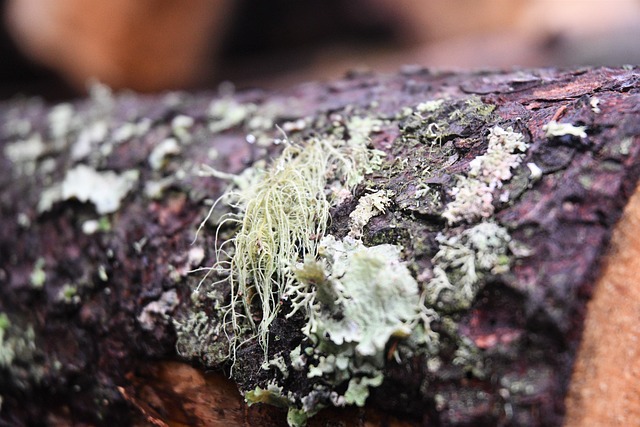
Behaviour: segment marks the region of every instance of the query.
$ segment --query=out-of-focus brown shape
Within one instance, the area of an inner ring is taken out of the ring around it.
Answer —
[[[640,232],[640,186],[625,208],[624,215],[613,234],[612,249],[592,299],[589,304],[584,333],[567,401],[567,418],[566,427],[593,426],[637,426],[640,422],[640,330],[638,326],[640,315],[640,243],[637,237]]]
[[[141,91],[149,91],[193,86],[207,70],[210,53],[218,46],[225,16],[229,11],[230,3],[226,0],[89,0],[10,0],[7,5],[7,25],[24,52],[34,60],[58,71],[75,87],[84,89],[88,80],[94,78],[116,88],[129,88]]]
[[[160,362],[146,366],[145,371],[129,377],[133,387],[127,389],[120,387],[120,392],[138,411],[140,418],[138,425],[169,427],[205,426],[210,427],[232,427],[241,426],[266,427],[286,425],[286,410],[265,404],[258,404],[248,407],[234,384],[220,373],[205,373],[184,363],[174,362]],[[325,409],[309,420],[308,427],[320,427],[334,425],[373,427],[377,426],[408,427],[415,424],[369,406],[365,408],[350,407]]]

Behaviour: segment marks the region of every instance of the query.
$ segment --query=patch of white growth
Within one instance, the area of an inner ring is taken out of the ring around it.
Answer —
[[[4,147],[4,155],[15,164],[34,162],[37,158],[43,154],[45,150],[45,146],[39,134],[33,134],[30,138],[12,143],[8,144]]]
[[[381,190],[374,193],[368,194],[360,198],[358,205],[353,212],[349,215],[350,219],[350,230],[349,235],[354,238],[360,238],[362,235],[363,229],[371,218],[386,212],[386,209],[391,203],[388,192],[384,190]]]
[[[148,118],[144,118],[136,123],[129,122],[125,123],[118,128],[114,131],[112,137],[115,143],[120,143],[126,141],[134,137],[138,137],[142,136],[148,132],[152,125],[152,121]]]
[[[490,132],[488,147],[485,154],[477,157],[470,162],[468,176],[458,176],[456,184],[452,189],[450,193],[455,199],[446,206],[443,216],[450,225],[463,221],[471,222],[478,219],[490,217],[494,213],[493,200],[493,191],[502,187],[503,182],[510,180],[513,174],[512,170],[520,165],[524,157],[524,153],[528,147],[523,135],[510,128],[506,129],[496,125]]]
[[[431,100],[427,101],[421,103],[416,106],[416,111],[421,112],[434,112],[441,108],[442,105],[444,101],[443,99],[439,99],[435,100]]]
[[[171,123],[172,132],[181,142],[185,143],[191,141],[191,135],[189,129],[193,126],[195,122],[193,118],[189,116],[183,115],[178,115],[174,117]]]
[[[152,151],[149,156],[148,160],[149,164],[153,170],[160,170],[164,166],[166,157],[171,155],[175,155],[180,154],[181,150],[180,146],[175,138],[166,138],[158,144],[156,146]]]
[[[120,207],[121,200],[130,192],[138,180],[139,174],[138,170],[130,170],[118,175],[114,171],[99,172],[85,165],[79,165],[68,171],[62,183],[62,199],[65,200],[75,198],[82,202],[90,202],[94,204],[97,212],[100,214],[105,214],[117,211]]]
[[[99,172],[85,165],[79,165],[68,171],[62,183],[49,188],[42,192],[38,208],[39,213],[49,210],[55,202],[72,199],[74,198],[82,202],[91,202],[95,207],[98,214],[105,214],[117,211],[120,207],[121,200],[132,190],[138,180],[139,174],[138,170],[130,170],[118,175],[114,171]]]
[[[543,171],[534,163],[531,162],[526,164],[530,171],[530,177],[532,181],[536,181],[540,179],[543,175]]]
[[[241,124],[256,110],[256,106],[252,104],[244,104],[238,103],[234,98],[224,98],[215,100],[210,104],[208,112],[210,119],[209,128],[211,132],[216,133],[226,130]]]
[[[587,138],[586,130],[586,126],[575,126],[571,124],[567,123],[559,123],[555,121],[552,121],[542,127],[547,138],[564,136],[565,135],[570,135],[575,136],[581,138]]]
[[[99,120],[84,128],[79,135],[77,140],[71,149],[71,155],[72,159],[77,160],[83,159],[93,152],[96,146],[103,142],[106,138],[108,131],[108,127],[107,122],[103,120]]]
[[[151,302],[144,307],[137,319],[143,329],[150,331],[154,329],[157,323],[167,323],[169,319],[169,314],[176,308],[179,303],[179,298],[175,289],[171,289],[162,294],[159,300]]]
[[[68,103],[61,103],[52,108],[47,117],[52,138],[57,139],[64,138],[73,128],[73,120],[75,112],[72,105]]]

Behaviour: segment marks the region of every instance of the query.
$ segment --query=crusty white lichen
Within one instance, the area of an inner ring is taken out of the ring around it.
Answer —
[[[36,169],[36,160],[46,152],[46,147],[39,134],[34,134],[26,139],[7,144],[4,148],[4,155],[12,162],[12,166],[16,175],[32,175]]]
[[[378,215],[385,213],[387,207],[391,204],[391,200],[389,196],[389,192],[385,190],[381,190],[361,197],[354,211],[349,215],[350,219],[350,230],[349,235],[354,238],[359,238],[362,236],[363,228],[366,226],[370,219]]]
[[[153,170],[160,170],[164,166],[166,157],[179,154],[181,152],[181,148],[178,142],[175,138],[166,138],[156,145],[150,154],[148,158],[148,162]]]
[[[501,188],[504,182],[510,180],[513,174],[512,170],[520,165],[524,157],[524,153],[528,147],[523,134],[516,132],[511,128],[504,129],[500,126],[496,126],[489,131],[488,146],[486,153],[473,159],[469,164],[469,170],[466,176],[458,175],[456,183],[450,192],[454,199],[446,206],[442,215],[450,225],[464,221],[472,222],[484,218],[490,217],[494,211],[493,203],[494,195],[494,190]]]
[[[586,138],[587,136],[586,131],[586,126],[576,126],[572,124],[566,123],[559,123],[554,120],[543,126],[543,130],[545,131],[545,136],[549,138],[552,137],[559,137],[567,135],[575,136],[581,138]]]
[[[38,211],[41,213],[51,209],[54,203],[75,198],[82,202],[91,202],[95,207],[98,214],[106,214],[116,212],[120,207],[121,201],[133,188],[137,183],[140,171],[130,170],[120,174],[110,171],[99,172],[89,166],[81,164],[67,171],[64,180],[59,184],[44,190],[38,205]]]
[[[215,100],[210,104],[208,112],[210,117],[209,130],[214,133],[221,132],[241,124],[250,117],[257,107],[253,104],[241,104],[233,98],[223,98]]]
[[[158,300],[148,303],[142,310],[137,319],[142,328],[149,331],[154,329],[158,323],[166,323],[169,318],[169,314],[176,308],[179,303],[179,296],[174,288],[163,293]]]

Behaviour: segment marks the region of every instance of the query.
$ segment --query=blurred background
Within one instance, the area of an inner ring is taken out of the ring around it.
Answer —
[[[0,0],[2,23],[0,31],[0,99],[22,95],[40,95],[54,101],[82,95],[92,78],[114,87],[149,92],[179,89],[213,89],[222,81],[232,81],[238,88],[253,87],[277,88],[309,80],[326,80],[342,76],[349,70],[395,71],[406,63],[441,68],[482,68],[640,64],[640,0],[189,0]]]

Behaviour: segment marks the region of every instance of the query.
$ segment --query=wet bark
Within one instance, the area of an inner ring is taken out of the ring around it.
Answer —
[[[388,123],[371,137],[373,146],[387,153],[386,165],[355,190],[355,197],[333,210],[331,232],[338,236],[347,234],[348,216],[367,187],[392,190],[395,198],[387,213],[373,218],[364,231],[364,244],[401,243],[415,276],[428,269],[435,252],[435,236],[447,226],[440,214],[450,195],[455,175],[468,169],[469,162],[486,148],[486,132],[492,125],[511,126],[524,134],[530,146],[523,164],[535,164],[536,170],[523,168],[505,185],[506,199],[495,203],[495,220],[509,229],[513,238],[528,248],[507,274],[487,279],[470,307],[446,314],[456,322],[456,333],[479,353],[473,368],[453,363],[458,346],[444,323],[433,326],[445,338],[436,367],[417,356],[400,363],[388,358],[383,386],[372,390],[371,408],[324,411],[310,422],[316,425],[359,422],[436,425],[560,425],[564,420],[566,396],[589,302],[615,225],[635,187],[640,171],[640,72],[636,69],[531,70],[507,72],[448,73],[409,67],[396,75],[355,74],[332,83],[311,83],[273,94],[255,90],[231,95],[178,93],[146,97],[128,94],[112,96],[100,89],[92,97],[61,108],[32,99],[18,99],[0,104],[0,425],[281,425],[287,412],[259,404],[247,409],[234,384],[224,379],[228,371],[213,373],[207,360],[181,360],[177,355],[174,319],[182,319],[193,307],[192,293],[202,276],[187,271],[214,263],[214,231],[203,232],[192,245],[198,225],[227,183],[199,173],[202,163],[235,175],[258,160],[272,158],[280,147],[252,142],[282,137],[275,124],[301,139],[350,115],[372,115]],[[441,160],[429,183],[440,190],[440,202],[420,204],[421,163],[430,149],[402,111],[434,98],[454,109],[476,99],[495,106],[490,122],[454,119],[443,144],[455,154]],[[98,173],[113,172],[118,179],[86,177],[100,181],[88,190],[65,188],[65,180],[81,164]],[[586,127],[586,136],[548,137],[542,127],[553,120]],[[229,103],[224,114],[212,111],[211,102],[222,99]],[[127,187],[119,196],[97,196],[120,185]],[[254,385],[237,376],[233,378],[245,390]],[[128,171],[138,171],[135,179],[119,181]],[[309,117],[311,126],[296,125],[296,120]]]

